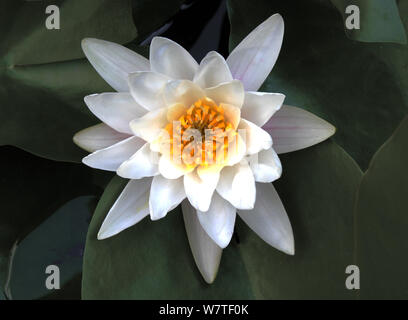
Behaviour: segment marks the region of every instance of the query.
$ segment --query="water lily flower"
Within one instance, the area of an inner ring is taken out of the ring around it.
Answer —
[[[284,23],[280,14],[274,14],[255,29],[231,52],[226,60],[216,52],[209,52],[199,64],[186,50],[176,43],[163,37],[153,38],[148,59],[118,44],[96,39],[83,39],[82,46],[84,53],[97,72],[117,91],[86,96],[85,103],[102,123],[81,131],[74,136],[75,144],[92,153],[82,159],[86,165],[98,169],[114,171],[120,176],[130,180],[108,213],[98,233],[98,239],[108,238],[137,223],[148,215],[154,220],[160,219],[181,203],[187,235],[196,264],[206,282],[211,283],[215,279],[223,249],[228,245],[233,234],[236,214],[268,244],[287,254],[294,255],[294,238],[290,222],[280,198],[271,183],[281,176],[282,167],[277,154],[299,150],[323,141],[334,133],[334,127],[325,121],[299,108],[283,105],[285,96],[279,93],[257,92],[276,62],[283,41]],[[210,130],[212,134],[207,138],[206,133]]]

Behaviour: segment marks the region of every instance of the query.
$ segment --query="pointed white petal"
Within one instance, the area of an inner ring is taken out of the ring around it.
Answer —
[[[127,160],[141,148],[146,142],[137,137],[133,136],[106,148],[98,150],[82,159],[83,163],[93,168],[111,171],[116,171],[123,162]]]
[[[197,71],[194,77],[194,82],[198,84],[201,88],[207,88],[216,86],[224,82],[229,82],[233,80],[231,73],[227,64],[225,60],[221,55],[214,51],[211,51],[205,56],[201,62]]]
[[[186,200],[182,202],[182,209],[185,226],[191,250],[196,264],[205,281],[210,284],[214,282],[217,274],[222,254],[222,250],[207,234],[203,228],[202,228],[197,216],[196,210]]]
[[[167,179],[160,175],[153,177],[153,180],[150,191],[149,205],[150,209],[150,215],[152,220],[157,220],[165,217],[167,213],[173,209],[185,199],[186,195],[184,189],[183,178],[175,179]]]
[[[104,123],[100,123],[100,124],[84,129],[76,133],[73,138],[74,143],[83,149],[89,152],[93,152],[97,150],[105,148],[115,144],[129,137],[129,134],[121,133],[113,129]]]
[[[273,139],[275,151],[279,154],[303,149],[321,142],[327,139],[335,133],[336,128],[326,121],[316,116],[311,113],[296,107],[295,107],[285,105],[262,127],[269,132]]]
[[[214,191],[218,182],[219,178],[219,173],[209,174],[203,179],[199,177],[196,171],[191,172],[191,173],[184,175],[184,185],[186,194],[192,206],[198,210],[204,212],[208,211]]]
[[[218,194],[214,194],[209,210],[206,212],[196,211],[201,225],[210,237],[219,247],[224,248],[228,246],[233,235],[236,216],[236,209],[228,202],[221,198]]]
[[[91,64],[106,82],[113,88],[118,91],[128,92],[128,75],[133,72],[140,71],[146,71],[150,69],[150,65],[147,59],[133,51],[118,44],[102,40],[91,38],[84,38],[81,43],[83,51]]]
[[[140,72],[133,73],[129,75],[129,84],[130,92],[135,100],[145,108],[148,110],[153,110],[165,107],[165,103],[163,99],[162,94],[163,89],[170,78],[162,74],[157,73],[153,72],[144,71]]]
[[[273,148],[268,149],[260,151],[259,153],[252,156],[249,158],[251,168],[256,182],[268,183],[272,182],[276,180],[281,176],[282,172],[282,166],[279,158]]]
[[[140,117],[148,111],[138,104],[129,93],[123,92],[118,93],[106,93],[89,95],[84,98],[86,104],[93,114],[99,118],[100,120],[116,130],[123,133],[132,134],[132,132],[129,126],[129,122],[134,119]]]
[[[256,194],[255,182],[253,174],[247,162],[246,161],[242,161],[234,166],[228,166],[223,168],[216,190],[220,195],[238,209],[244,209],[246,210],[253,209],[255,204]]]
[[[253,30],[247,37],[243,39],[231,53],[226,60],[234,78],[242,81],[247,91],[257,91],[271,71],[278,57],[282,45],[284,30],[284,22],[282,18],[279,14],[274,14],[269,18]]]
[[[294,241],[292,228],[288,217],[281,201],[273,185],[269,183],[256,183],[257,193],[257,197],[254,209],[252,210],[238,210],[238,214],[253,231],[266,242],[277,249],[291,255],[294,255]]]
[[[131,227],[140,221],[149,214],[148,197],[149,199],[149,191],[152,178],[146,178],[138,180],[130,180],[108,213],[98,233],[98,239],[101,240],[115,235],[127,228]]]
[[[158,155],[152,152],[148,143],[145,143],[130,159],[122,163],[117,170],[117,174],[123,178],[134,179],[140,179],[146,177],[154,176],[158,174]]]
[[[241,115],[243,118],[252,122],[258,126],[261,127],[271,118],[276,111],[280,109],[282,105],[285,98],[285,95],[278,93],[254,92],[245,92],[245,99],[244,104],[242,108]]]
[[[205,89],[205,93],[207,97],[211,98],[213,100],[218,104],[224,103],[232,105],[239,108],[243,105],[244,101],[245,92],[242,83],[238,80],[233,80],[233,81],[220,84],[217,86]]]
[[[184,105],[185,107],[189,107],[195,102],[200,99],[205,98],[205,92],[201,88],[191,81],[187,80],[175,80],[167,83],[164,89],[164,98],[167,105],[171,106],[178,103]]]
[[[154,37],[150,46],[150,56],[151,70],[168,76],[174,79],[185,79],[192,80],[198,68],[198,64],[190,54],[185,49],[175,42],[169,39],[161,37]]]
[[[241,137],[245,140],[246,144],[246,154],[253,154],[257,153],[263,149],[269,149],[272,145],[272,139],[268,132],[259,127],[251,122],[241,118],[239,126],[239,133]]]

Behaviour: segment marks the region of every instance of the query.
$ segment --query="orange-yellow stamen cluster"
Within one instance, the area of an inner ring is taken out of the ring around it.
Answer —
[[[213,163],[219,163],[225,161],[228,155],[228,147],[229,143],[236,134],[235,128],[226,118],[224,109],[213,101],[207,98],[196,101],[181,117],[176,120],[169,123],[165,129],[169,135],[170,139],[170,154],[173,158],[179,155],[186,166],[193,166],[200,165],[207,166]]]

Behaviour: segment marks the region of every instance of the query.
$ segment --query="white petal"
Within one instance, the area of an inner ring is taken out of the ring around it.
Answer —
[[[106,148],[98,150],[82,159],[83,163],[93,168],[112,171],[116,171],[123,162],[127,160],[142,147],[146,142],[137,137],[133,136]]]
[[[211,51],[204,57],[199,66],[197,72],[194,77],[194,82],[198,84],[201,88],[207,88],[216,86],[224,82],[229,82],[233,80],[231,73],[227,64],[225,60],[221,55],[214,51]]]
[[[282,172],[282,166],[279,158],[273,148],[268,149],[260,151],[259,153],[252,156],[249,158],[251,168],[256,182],[268,183],[272,182],[276,180],[281,176]]]
[[[198,210],[204,212],[208,211],[214,191],[218,182],[219,178],[219,173],[209,174],[203,179],[199,177],[196,171],[191,172],[191,173],[184,175],[184,185],[186,194],[192,206]]]
[[[120,132],[131,134],[132,132],[129,126],[129,122],[134,119],[140,117],[148,111],[138,104],[129,93],[123,92],[118,93],[107,93],[88,95],[83,99],[93,114],[98,117],[102,121],[114,129]]]
[[[288,106],[284,105],[263,127],[273,138],[274,144],[274,148],[277,153],[285,153],[309,147],[327,139],[335,133],[336,128],[326,121],[316,116],[311,113],[296,107]]]
[[[149,205],[150,209],[150,215],[152,220],[157,220],[165,217],[167,213],[173,209],[185,199],[186,195],[184,189],[183,178],[175,179],[171,180],[167,179],[160,175],[153,177],[153,180],[150,191]]]
[[[239,210],[238,214],[252,230],[258,234],[265,242],[279,250],[291,255],[294,255],[294,241],[292,228],[288,217],[281,201],[273,185],[269,183],[262,184],[256,183],[257,193],[257,197],[254,209],[252,210]]]
[[[241,118],[239,126],[239,133],[246,143],[246,150],[247,154],[253,154],[257,153],[263,149],[269,149],[272,145],[272,139],[270,135],[264,130],[251,122]]]
[[[238,80],[233,80],[233,81],[220,84],[217,86],[205,89],[205,93],[207,97],[211,98],[213,100],[218,104],[224,103],[232,105],[239,108],[243,105],[244,101],[245,92],[242,83]]]
[[[128,75],[133,72],[140,71],[146,71],[150,69],[150,65],[147,59],[133,51],[118,44],[102,40],[90,38],[82,39],[82,48],[89,61],[96,70],[111,87],[118,91],[129,91],[128,84]]]
[[[103,123],[84,129],[76,133],[73,138],[74,143],[83,149],[89,152],[93,152],[97,150],[105,148],[125,139],[130,136],[127,134],[121,133],[113,129],[107,125]]]
[[[198,68],[198,64],[190,54],[185,49],[175,42],[169,39],[161,37],[154,37],[150,46],[150,56],[151,70],[168,76],[174,79],[185,79],[192,80]]]
[[[242,81],[247,91],[257,91],[261,86],[271,71],[278,57],[282,45],[284,30],[284,22],[282,18],[279,14],[274,14],[269,18],[253,30],[247,37],[243,39],[231,53],[227,59],[227,62],[234,78]]]
[[[195,209],[190,205],[188,201],[182,201],[182,209],[187,235],[194,259],[199,270],[205,281],[210,284],[215,280],[218,270],[222,254],[222,249],[210,238],[202,227],[198,219]]]
[[[148,72],[143,72],[133,73],[129,75],[129,84],[130,92],[135,100],[145,108],[148,110],[153,110],[165,107],[165,103],[162,96],[162,91],[166,84],[170,79],[165,75],[153,72]]]
[[[167,108],[155,110],[149,112],[142,117],[131,121],[130,124],[131,129],[134,134],[149,142],[150,142],[157,138],[161,132],[168,122],[167,117]]]
[[[158,169],[160,174],[162,175],[167,179],[177,179],[185,174],[186,174],[190,172],[195,168],[188,168],[181,163],[178,164],[171,160],[166,156],[161,156],[159,162],[159,167]]]
[[[139,149],[130,159],[122,163],[118,169],[117,172],[118,175],[124,178],[133,179],[140,179],[146,177],[154,176],[158,174],[158,155],[152,152],[148,143],[147,143]]]
[[[201,225],[210,237],[219,247],[223,248],[227,247],[231,239],[233,234],[236,216],[236,209],[229,203],[216,194],[214,194],[209,210],[206,212],[196,211]]]
[[[253,174],[247,162],[242,160],[241,162],[233,166],[228,166],[223,168],[216,190],[223,198],[229,201],[232,205],[238,209],[253,209],[255,204],[256,194],[255,182]]]
[[[245,92],[245,97],[244,104],[242,108],[241,115],[243,118],[252,122],[258,126],[261,127],[271,118],[276,111],[280,109],[282,105],[285,98],[285,95],[277,93],[255,92]]]
[[[117,234],[125,229],[134,225],[140,221],[149,214],[149,209],[148,202],[150,185],[152,180],[150,177],[138,180],[130,180],[114,204],[109,211],[98,233],[98,239],[101,240]]]
[[[193,103],[200,99],[205,98],[205,94],[203,90],[198,86],[191,81],[187,80],[175,80],[167,83],[164,90],[164,98],[168,107],[178,103],[182,104],[186,107],[190,107]]]

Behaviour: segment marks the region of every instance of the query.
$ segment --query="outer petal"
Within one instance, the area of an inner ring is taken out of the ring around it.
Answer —
[[[148,202],[150,185],[152,180],[151,178],[146,178],[139,180],[130,180],[108,213],[98,233],[98,239],[101,240],[117,234],[123,230],[137,223],[149,214]]]
[[[184,175],[184,185],[186,194],[192,206],[201,211],[204,212],[208,211],[214,191],[218,182],[219,178],[219,172],[215,172],[214,174],[208,174],[204,179],[199,177],[196,171],[191,172],[191,173]]]
[[[203,88],[213,87],[218,85],[224,82],[229,82],[233,80],[231,73],[227,64],[225,60],[221,55],[214,51],[211,51],[205,56],[201,62],[197,71],[194,77],[194,82]]]
[[[82,39],[82,48],[89,61],[96,70],[111,87],[118,91],[129,91],[128,86],[128,75],[133,72],[140,71],[146,71],[150,69],[150,65],[148,60],[135,52],[115,43],[91,38]]]
[[[124,178],[133,179],[140,179],[146,177],[154,176],[158,174],[158,155],[152,152],[148,143],[147,143],[142,147],[128,160],[122,163],[118,169],[117,172],[118,175]]]
[[[157,73],[153,72],[143,71],[145,72],[139,72],[133,73],[129,75],[129,84],[130,92],[135,100],[145,108],[148,110],[153,110],[165,107],[165,103],[163,99],[162,93],[163,89],[170,78],[162,74]]]
[[[269,148],[271,149],[261,151],[257,154],[252,156],[249,160],[252,171],[255,178],[255,181],[264,183],[268,183],[272,182],[276,180],[281,176],[282,172],[282,166],[279,158],[273,148]]]
[[[263,149],[265,150],[270,148],[272,145],[272,139],[268,132],[257,126],[251,122],[244,119],[241,119],[238,129],[239,129],[239,133],[246,143],[246,150],[247,154],[253,154],[257,153]]]
[[[183,178],[175,179],[171,180],[167,179],[160,175],[153,177],[153,180],[150,191],[149,205],[150,209],[150,215],[152,220],[157,220],[165,217],[167,213],[176,207],[186,196],[183,183]]]
[[[175,42],[169,39],[161,37],[154,37],[150,46],[150,56],[151,70],[168,76],[174,79],[185,79],[192,80],[198,68],[198,64],[194,59],[185,49]]]
[[[279,14],[274,14],[269,18],[257,27],[245,38],[241,42],[231,53],[227,59],[227,62],[234,78],[242,81],[247,91],[257,91],[271,71],[278,57],[282,45],[284,30],[284,22],[282,18]]]
[[[203,212],[197,211],[197,213],[200,223],[203,228],[214,242],[219,246],[223,248],[227,247],[231,239],[233,234],[236,216],[236,209],[228,202],[223,199],[218,195],[214,194],[209,210],[207,212]]]
[[[142,147],[145,143],[143,140],[137,137],[133,136],[117,143],[104,149],[98,150],[82,159],[83,163],[93,168],[112,171],[116,171],[123,162],[127,160]]]
[[[257,197],[254,209],[252,210],[239,210],[238,214],[252,230],[256,232],[262,239],[270,245],[288,254],[293,255],[294,253],[294,241],[292,228],[286,212],[276,191],[272,184],[267,183],[265,184],[257,184]]]
[[[176,81],[171,81],[166,84],[164,91],[164,98],[168,107],[178,103],[182,104],[186,107],[190,107],[196,101],[205,97],[204,91],[197,85],[191,81],[187,80],[174,80]]]
[[[129,122],[134,119],[140,117],[146,113],[147,111],[135,101],[129,93],[122,92],[118,93],[107,93],[88,95],[83,99],[93,114],[99,118],[103,122],[107,124],[114,129],[120,132],[131,134],[132,132],[129,126]]]
[[[263,127],[273,138],[274,144],[274,148],[277,153],[285,153],[302,149],[319,143],[325,140],[334,134],[336,129],[331,124],[309,112],[296,107],[288,106],[284,105]]]
[[[205,93],[207,97],[211,98],[213,100],[218,104],[224,103],[232,105],[239,108],[243,105],[244,101],[245,92],[242,83],[238,80],[233,80],[233,81],[220,84],[214,87],[209,88],[205,89]]]
[[[194,259],[199,270],[205,281],[210,284],[215,280],[218,270],[222,254],[222,249],[207,235],[206,231],[202,228],[197,216],[195,209],[186,200],[182,202],[182,209],[187,235]]]
[[[216,189],[219,194],[225,199],[229,201],[232,205],[238,209],[243,209],[248,210],[254,208],[256,193],[255,181],[254,176],[247,162],[243,161],[233,166],[226,167],[222,170],[219,182]]]
[[[285,98],[285,95],[277,93],[253,92],[245,92],[245,99],[241,114],[243,118],[248,120],[261,127],[269,120],[276,111],[280,109],[282,105]]]
[[[84,129],[76,133],[73,138],[74,143],[83,149],[89,152],[93,152],[97,150],[102,149],[115,144],[129,137],[128,134],[121,133],[113,129],[104,123],[100,123],[100,124]]]

